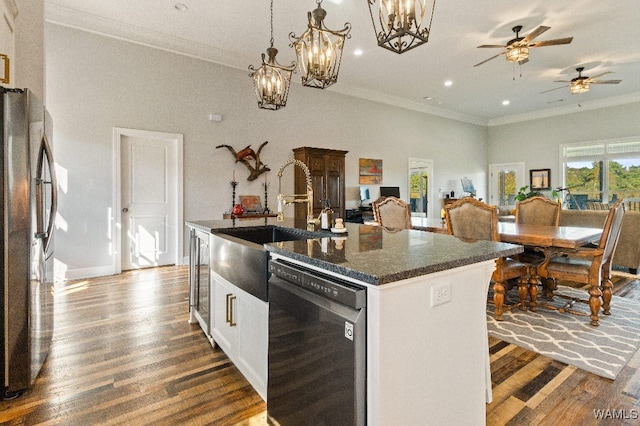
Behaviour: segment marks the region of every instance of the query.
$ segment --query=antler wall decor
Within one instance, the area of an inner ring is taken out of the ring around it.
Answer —
[[[215,149],[225,147],[231,152],[235,159],[235,162],[241,162],[250,170],[250,174],[247,180],[252,181],[259,177],[261,174],[271,170],[265,164],[261,163],[259,158],[261,150],[269,141],[265,141],[258,148],[257,152],[252,149],[251,144],[238,152],[236,152],[234,148],[228,145],[217,145]],[[248,160],[250,159],[254,160],[254,165]]]

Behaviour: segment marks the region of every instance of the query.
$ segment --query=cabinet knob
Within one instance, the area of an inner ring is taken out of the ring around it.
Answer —
[[[128,211],[128,207],[127,209],[126,207],[122,209],[123,214],[124,213],[127,213]]]

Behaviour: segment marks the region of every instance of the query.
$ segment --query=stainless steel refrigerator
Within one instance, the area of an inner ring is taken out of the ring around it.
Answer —
[[[53,331],[53,227],[56,213],[57,191],[50,141],[52,126],[51,118],[41,102],[27,89],[11,89],[0,87],[1,100],[0,107],[0,186],[0,217],[2,221],[0,240],[0,271],[2,282],[0,286],[0,397],[7,399],[17,396],[32,384],[39,372],[49,352]]]

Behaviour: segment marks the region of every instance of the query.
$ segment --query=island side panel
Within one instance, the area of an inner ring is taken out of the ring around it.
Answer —
[[[491,402],[491,390],[486,313],[487,295],[491,274],[495,267],[495,261],[491,260],[378,287],[368,287],[367,300],[368,341],[367,346],[367,407],[368,425],[404,424],[422,424],[427,418],[431,424],[485,424],[487,402]],[[449,287],[451,301],[431,307],[432,292],[443,287]]]

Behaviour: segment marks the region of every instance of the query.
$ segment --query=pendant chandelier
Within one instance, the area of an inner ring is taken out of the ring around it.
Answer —
[[[351,24],[347,22],[342,30],[329,30],[323,22],[327,12],[321,8],[322,0],[316,0],[317,8],[312,12],[308,12],[308,29],[302,36],[296,37],[294,33],[290,33],[291,47],[295,48],[298,66],[303,86],[323,89],[337,82],[338,75],[345,39],[350,37]]]
[[[379,46],[400,54],[428,42],[435,5],[435,0],[432,3],[429,11],[427,0],[367,0],[374,29]],[[421,27],[425,16],[429,18],[427,26]],[[378,17],[380,28],[379,31],[374,16]],[[376,7],[378,12],[373,13]]]
[[[253,78],[255,92],[258,102],[259,108],[271,110],[277,110],[286,106],[287,99],[291,80],[291,76],[295,68],[295,61],[289,66],[282,66],[276,62],[277,49],[273,47],[274,43],[273,30],[273,0],[271,0],[271,32],[270,47],[266,49],[267,57],[265,61],[265,53],[262,54],[262,65],[256,70],[251,64],[249,67],[249,76]]]

